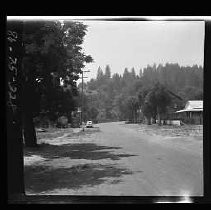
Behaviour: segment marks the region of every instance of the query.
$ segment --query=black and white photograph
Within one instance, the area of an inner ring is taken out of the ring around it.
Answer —
[[[180,197],[185,202],[191,202],[190,197],[204,197],[204,168],[203,125],[204,73],[205,23],[204,19],[196,20],[153,18],[146,21],[129,19],[123,20],[113,18],[72,16],[7,16],[6,51],[6,72],[7,144],[8,172],[8,191],[11,195],[21,191],[26,196],[129,196],[152,197],[171,196]]]

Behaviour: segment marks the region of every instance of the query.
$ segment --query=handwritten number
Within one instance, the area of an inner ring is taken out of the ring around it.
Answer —
[[[13,92],[13,93],[17,91],[17,87],[12,87],[10,82],[8,82],[9,89]]]
[[[13,37],[13,38],[17,39],[18,35],[17,32],[8,30],[8,35]]]
[[[6,38],[11,42],[16,42],[16,39],[10,37]]]
[[[16,99],[16,95],[14,94],[13,96],[11,92],[9,92],[9,95],[10,99],[15,100]]]
[[[12,108],[12,111],[15,112],[17,108],[17,106],[13,104],[12,104],[11,100],[7,102],[7,105]]]
[[[8,83],[9,90],[8,91],[9,99],[8,97],[8,101],[7,105],[11,107],[13,112],[15,112],[17,107],[16,106],[13,101],[14,100],[16,100],[17,96],[16,97],[17,88],[14,84],[13,86],[13,82],[16,82],[17,73],[17,69],[16,64],[17,66],[17,61],[18,61],[16,57],[12,58],[14,57],[9,56],[8,59],[8,66],[9,70],[13,72],[13,75]],[[8,30],[7,33],[8,37],[7,38],[8,41],[12,43],[17,41],[18,35],[18,33],[14,31]],[[9,50],[12,51],[12,47],[10,46],[9,45]]]
[[[16,65],[17,61],[17,58],[14,58],[13,60],[13,58],[9,56],[9,60],[10,64],[12,64]]]
[[[17,76],[17,68],[13,66],[12,67],[9,63],[8,65],[9,69],[13,72],[14,72],[15,76]]]

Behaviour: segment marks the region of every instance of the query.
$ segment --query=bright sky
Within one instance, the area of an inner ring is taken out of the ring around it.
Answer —
[[[134,67],[138,75],[140,68],[145,68],[149,63],[150,65],[169,62],[174,63],[178,63],[181,65],[191,65],[195,64],[203,66],[204,54],[204,31],[205,27],[204,20],[211,19],[210,16],[206,16],[202,17],[198,16],[142,16],[132,16],[132,18],[143,18],[149,21],[115,21],[115,18],[131,18],[131,16],[8,16],[7,19],[40,20],[70,20],[81,21],[89,27],[82,46],[86,54],[90,54],[94,58],[94,63],[87,64],[84,70],[89,70],[91,71],[83,74],[89,78],[84,80],[86,81],[96,77],[98,67],[100,66],[104,70],[106,65],[109,64],[111,68],[111,73],[118,73],[122,74],[126,66],[130,71],[133,66]],[[112,21],[103,21],[102,18],[113,19]],[[188,21],[175,21],[177,20],[190,20]],[[197,19],[201,21],[193,21]],[[92,19],[99,19],[97,21]]]
[[[97,21],[90,20],[86,21],[81,21],[88,26],[88,30],[84,40],[83,47],[85,53],[91,55],[95,63],[87,64],[84,70],[89,70],[92,72],[84,73],[84,76],[89,76],[85,81],[89,80],[96,77],[98,67],[100,66],[104,71],[106,65],[109,64],[111,68],[111,73],[118,73],[122,74],[126,66],[130,71],[132,67],[134,67],[138,75],[140,68],[145,68],[149,63],[150,65],[169,62],[170,63],[178,63],[181,65],[191,65],[195,64],[203,66],[204,52],[204,30],[205,26],[204,21],[101,21],[103,20]]]

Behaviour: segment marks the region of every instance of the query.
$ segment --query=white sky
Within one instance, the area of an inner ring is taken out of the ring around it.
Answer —
[[[90,20],[88,21],[81,21],[88,26],[87,35],[85,36],[83,45],[82,46],[86,54],[90,54],[94,58],[94,63],[87,64],[84,70],[89,70],[92,72],[84,73],[84,76],[89,76],[85,81],[89,80],[96,77],[98,67],[100,66],[104,72],[105,65],[109,64],[111,68],[111,73],[123,73],[125,66],[130,70],[134,67],[138,75],[140,68],[144,68],[149,64],[157,63],[156,64],[169,62],[170,63],[178,63],[181,65],[191,65],[195,64],[203,66],[204,52],[204,29],[205,25],[203,21],[101,21],[94,21]]]
[[[8,20],[16,19],[31,20],[65,20],[70,20],[81,21],[89,27],[82,46],[86,54],[90,54],[94,58],[94,63],[88,64],[83,69],[92,71],[83,74],[89,78],[84,80],[86,81],[96,77],[98,67],[100,66],[104,70],[106,65],[109,64],[111,68],[111,73],[123,73],[125,66],[130,70],[134,67],[138,75],[140,68],[144,68],[148,65],[170,62],[182,65],[190,65],[197,64],[203,66],[204,54],[204,30],[205,26],[204,21],[211,19],[209,16],[161,16],[7,16]],[[116,20],[114,18],[142,18],[155,21],[102,21],[103,18]],[[177,20],[186,20],[186,19],[190,21],[174,21]],[[94,21],[93,19],[98,19],[98,21]],[[175,20],[173,21],[165,21],[167,20]]]

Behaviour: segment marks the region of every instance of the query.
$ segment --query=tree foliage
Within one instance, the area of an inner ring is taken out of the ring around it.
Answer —
[[[39,115],[41,111],[47,113],[49,117],[53,118],[62,114],[67,114],[75,109],[74,97],[78,94],[76,83],[82,70],[86,63],[92,62],[91,56],[85,55],[82,51],[81,45],[85,36],[87,27],[83,24],[79,22],[67,21],[25,21],[24,26],[23,35],[24,53],[22,65],[23,73],[23,92],[22,96],[23,100],[23,112],[28,117],[30,112],[33,117]]]
[[[164,65],[151,65],[139,70],[138,75],[136,73],[135,68],[131,68],[131,71],[125,68],[122,75],[115,73],[109,77],[104,76],[110,74],[111,70],[108,64],[104,70],[99,66],[96,79],[92,79],[86,83],[86,89],[94,93],[95,98],[89,101],[87,105],[87,109],[91,109],[91,107],[95,107],[99,111],[98,119],[102,116],[104,120],[123,120],[136,121],[139,115],[140,109],[148,121],[148,123],[150,118],[155,119],[153,120],[163,117],[167,114],[169,107],[174,107],[175,103],[179,109],[183,107],[187,100],[203,100],[203,67],[195,65],[183,67],[173,63],[167,63]],[[90,98],[92,94],[88,94],[87,97]],[[111,71],[115,72],[115,69]],[[134,113],[136,113],[136,117]]]

